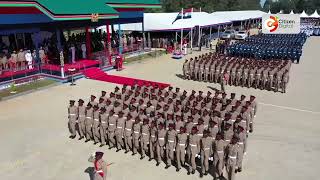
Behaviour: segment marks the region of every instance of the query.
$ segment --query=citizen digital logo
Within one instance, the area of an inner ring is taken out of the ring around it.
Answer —
[[[262,28],[262,32],[266,34],[296,34],[300,33],[300,16],[298,15],[290,15],[278,14],[276,15],[267,15],[263,16],[262,20],[263,24]]]

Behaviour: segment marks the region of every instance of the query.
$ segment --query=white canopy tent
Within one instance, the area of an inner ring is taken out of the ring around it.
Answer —
[[[270,10],[269,10],[267,14],[272,14]]]
[[[304,9],[303,11],[300,15],[300,18],[308,18],[309,16],[305,13]]]
[[[289,14],[294,14],[293,10],[291,10]]]
[[[320,16],[317,11],[316,9],[315,12],[311,15],[308,17],[313,18],[320,18]]]
[[[183,29],[190,29],[196,26],[204,27],[208,27],[220,25],[225,24],[229,24],[236,21],[244,21],[254,19],[261,19],[265,12],[260,11],[225,11],[215,12],[210,14],[205,12],[193,12],[191,18],[185,19],[179,19],[175,21],[176,17],[178,16],[178,12],[172,13],[144,13],[144,31],[177,31]],[[121,30],[134,31],[142,31],[142,23],[134,23],[130,24],[121,24]],[[105,30],[105,26],[98,28],[99,29]],[[115,30],[117,30],[119,26],[115,25]]]
[[[261,19],[263,15],[268,14],[262,11],[256,10],[252,10],[250,11],[221,11],[215,12],[210,15],[213,17],[219,17],[224,18],[232,22],[235,21],[243,21],[253,19]]]

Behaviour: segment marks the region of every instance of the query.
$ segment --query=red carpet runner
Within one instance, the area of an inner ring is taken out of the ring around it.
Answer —
[[[109,75],[98,68],[91,68],[86,70],[82,73],[88,78],[98,80],[112,83],[121,84],[134,85],[134,82],[137,81],[139,85],[142,85],[146,83],[150,83],[154,86],[156,83],[159,87],[163,87],[164,88],[169,86],[169,84],[156,82],[138,79],[126,77],[119,76],[113,75]]]

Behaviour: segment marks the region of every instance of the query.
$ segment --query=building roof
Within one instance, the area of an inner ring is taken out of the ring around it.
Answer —
[[[159,0],[105,0],[108,5],[115,8],[160,8],[161,6],[161,4]]]
[[[0,0],[0,7],[33,7],[45,14],[49,17],[54,20],[80,20],[91,19],[92,14],[99,14],[99,19],[103,19],[118,18],[118,12],[110,6],[106,5],[104,1],[98,0],[89,0],[91,1],[85,0],[40,0],[26,1],[22,0],[18,1],[4,1]]]

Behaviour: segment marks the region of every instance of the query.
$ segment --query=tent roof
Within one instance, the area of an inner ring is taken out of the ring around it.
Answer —
[[[293,10],[291,10],[289,14],[294,14]]]
[[[179,12],[171,13],[144,13],[144,25],[145,31],[174,31],[182,29],[188,29],[192,28],[196,26],[206,27],[211,26],[215,26],[221,24],[228,24],[234,21],[242,21],[252,19],[262,18],[262,16],[267,13],[260,11],[224,11],[220,12],[211,13],[211,14],[204,12],[193,12],[191,18],[185,19],[181,19],[175,20]],[[121,25],[121,30],[136,31],[142,31],[142,25],[139,23],[132,24],[125,24]]]
[[[270,10],[269,10],[267,14],[272,14]]]
[[[211,15],[218,17],[220,17],[226,19],[230,21],[242,21],[251,19],[255,19],[262,18],[262,16],[266,14],[265,12],[257,10],[251,10],[247,11],[220,11],[212,13]]]
[[[138,8],[160,8],[161,6],[161,4],[159,0],[105,0],[108,5],[112,7],[121,8],[131,8],[129,7]]]
[[[118,12],[104,3],[103,1],[99,0],[89,0],[91,1],[83,0],[46,0],[24,1],[20,1],[0,1],[0,7],[32,7],[36,8],[49,17],[54,20],[76,20],[91,19],[91,15],[97,13],[99,14],[99,18],[103,19],[116,18],[118,17]]]
[[[311,15],[308,17],[313,18],[320,18],[320,16],[317,11],[316,9],[315,12]]]
[[[308,18],[309,16],[305,13],[304,9],[303,11],[300,15],[300,18]]]

